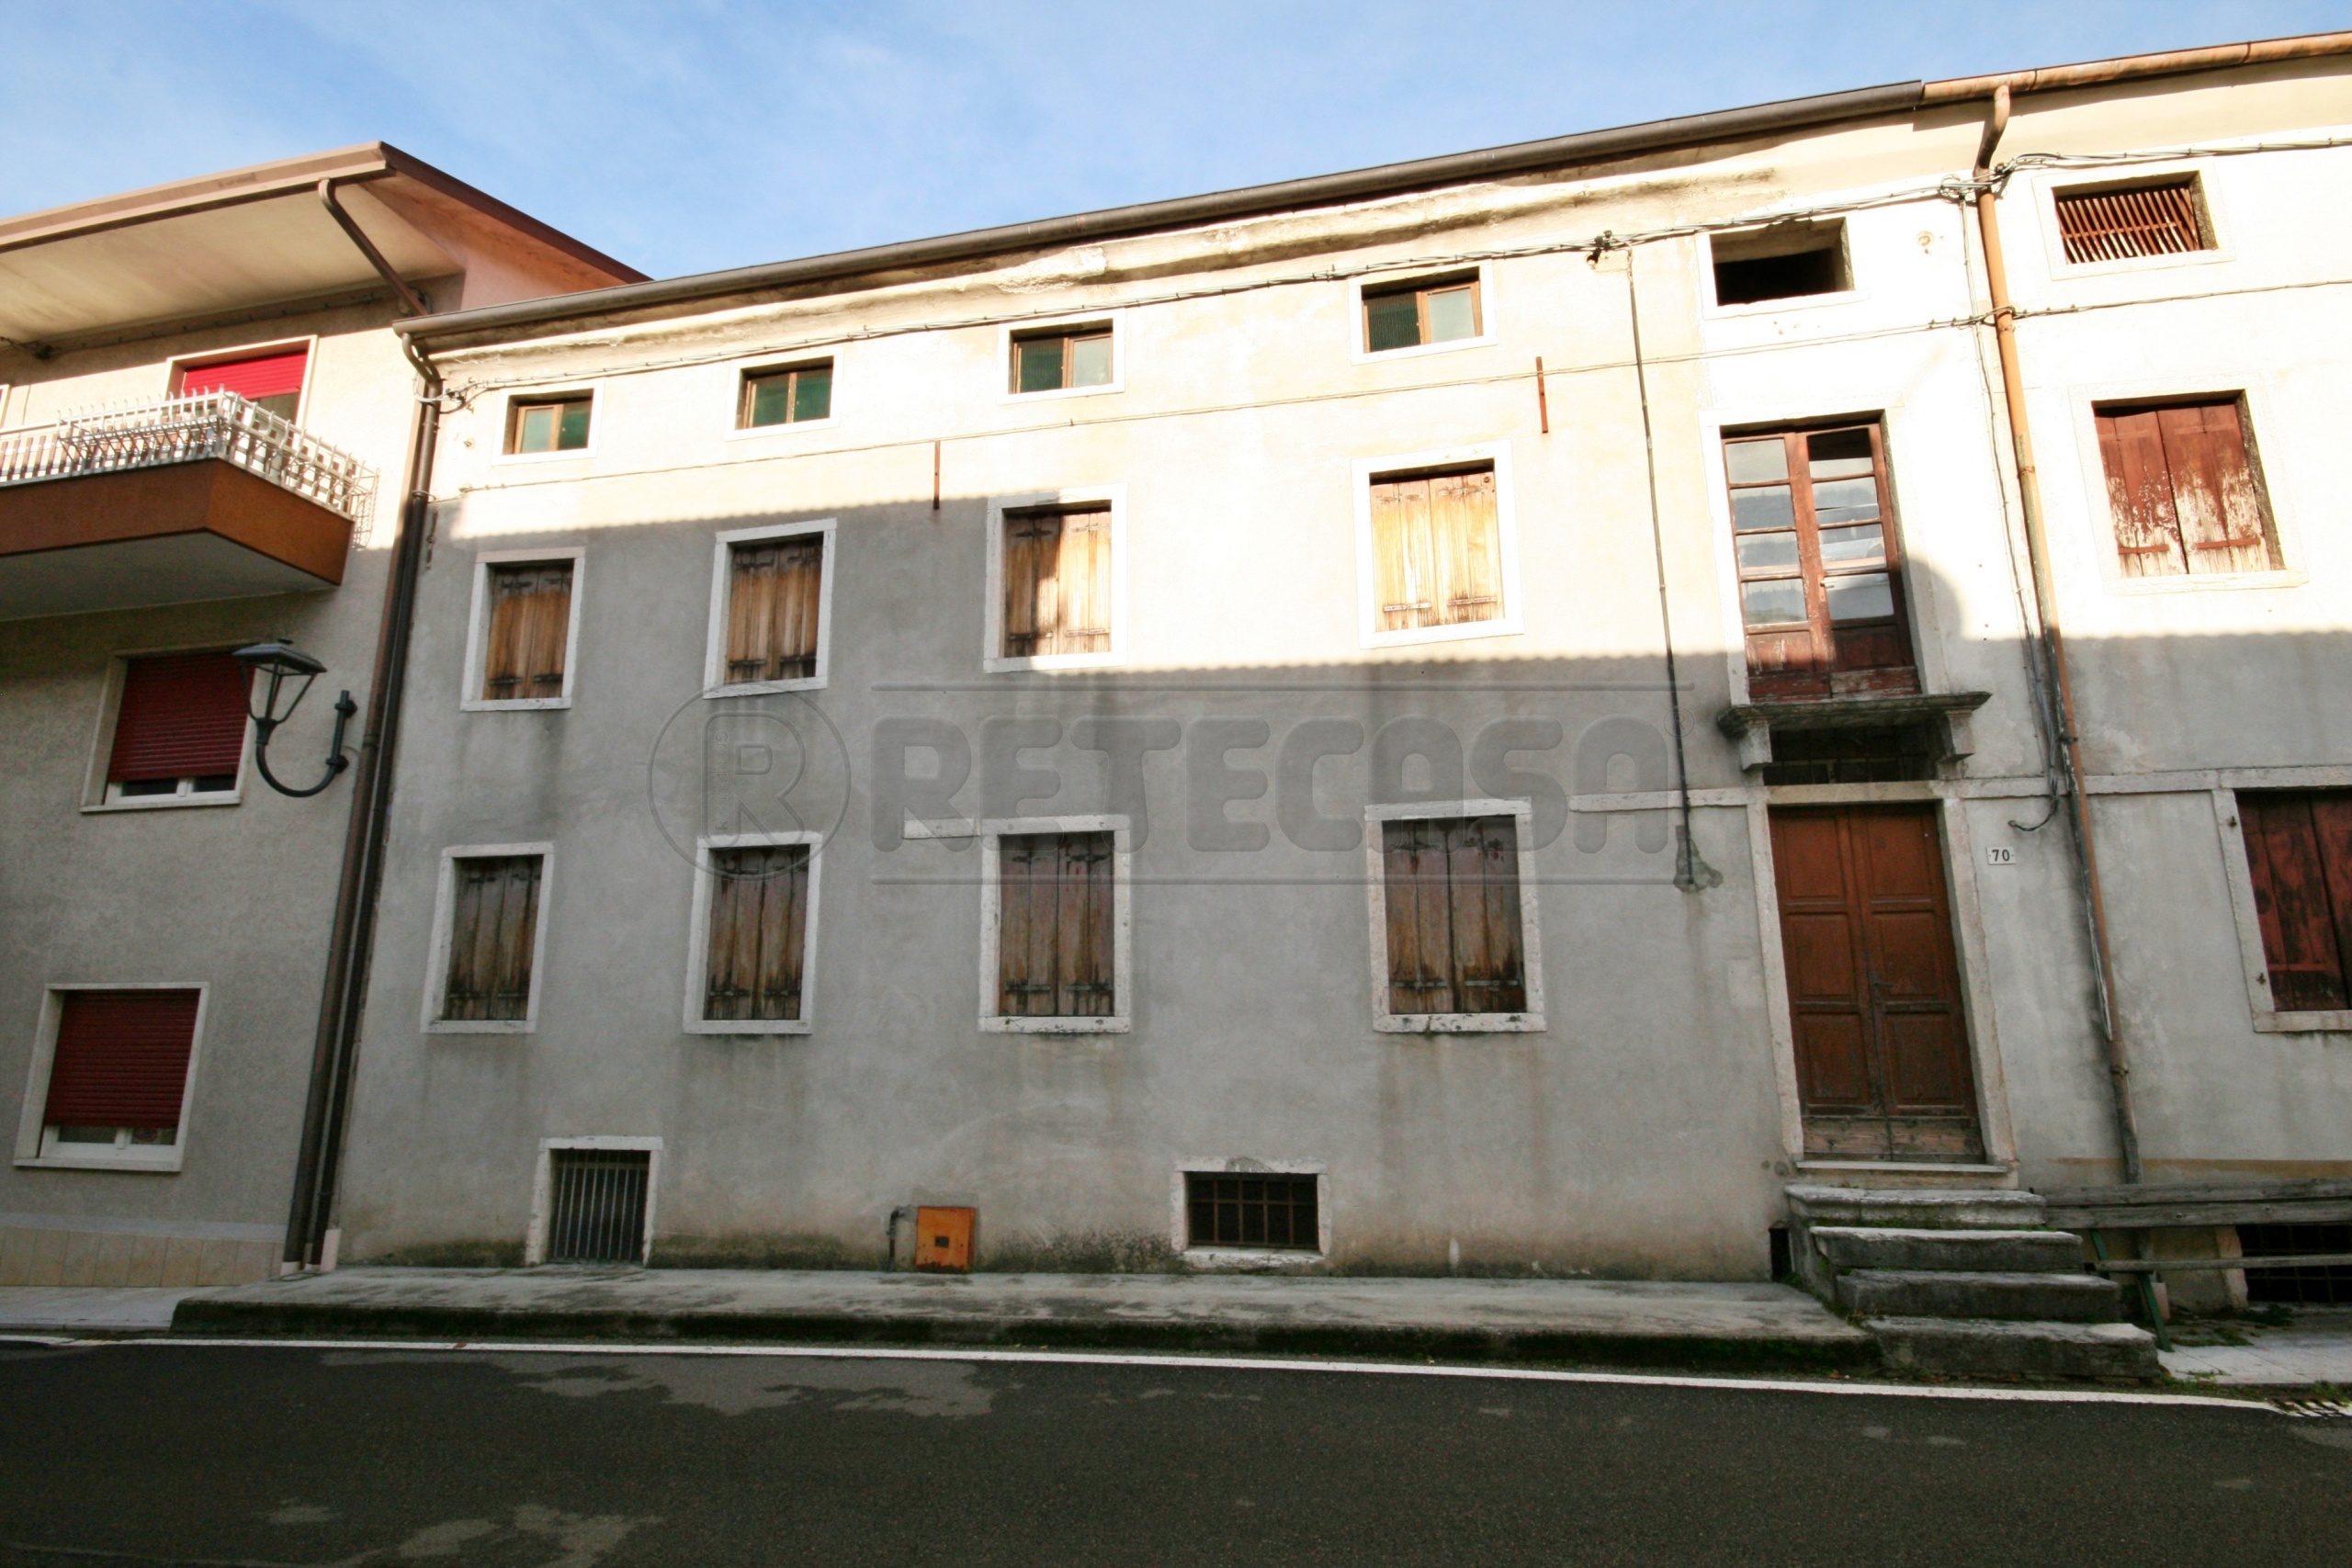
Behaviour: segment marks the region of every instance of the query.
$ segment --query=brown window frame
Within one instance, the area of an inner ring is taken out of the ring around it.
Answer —
[[[1026,820],[989,825],[982,890],[988,902],[981,1025],[997,1032],[1125,1032],[1130,1026],[1126,829],[1117,818]]]
[[[1318,1254],[1322,1251],[1321,1219],[1324,1207],[1321,1172],[1190,1170],[1184,1171],[1185,1250],[1244,1250],[1255,1252]]]
[[[469,846],[445,852],[436,971],[427,1000],[427,1032],[526,1032],[537,1027],[546,903],[553,852],[546,845]],[[487,908],[495,924],[485,933],[481,923]]]
[[[1376,889],[1376,1029],[1400,1032],[1537,1031],[1544,1027],[1540,942],[1528,859],[1532,812],[1514,802],[1468,802],[1468,815],[1383,814],[1376,817],[1366,843]]]
[[[593,442],[595,396],[593,390],[513,398],[508,402],[502,454],[510,457],[547,457],[587,451]],[[560,445],[565,419],[560,414],[553,424],[558,445],[546,447],[525,449],[520,444],[526,419],[531,411],[548,408],[568,409],[577,407],[588,410],[588,423],[579,445],[571,446]]]
[[[2092,405],[2118,570],[2126,580],[2260,575],[2286,570],[2246,397],[2242,392],[2097,402]],[[2206,487],[2194,484],[2200,460],[2211,468]],[[2183,507],[2184,493],[2197,497],[2195,507]]]
[[[744,370],[739,389],[736,426],[739,431],[765,431],[823,423],[832,418],[832,381],[836,367],[831,356]],[[786,383],[786,418],[779,421],[755,422],[752,416],[761,387],[780,379]],[[826,374],[825,413],[803,417],[797,412],[808,376],[820,369]]]
[[[687,1027],[690,1032],[737,1034],[808,1032],[811,1030],[816,919],[822,844],[811,834],[752,840],[711,840],[704,842],[695,988],[689,999]]]
[[[581,575],[581,556],[569,553],[544,557],[484,558],[481,563],[478,667],[469,672],[468,708],[550,707],[569,705],[571,686],[572,638]],[[560,608],[548,578],[559,570],[562,577]],[[540,579],[536,588],[522,585],[527,575]]]
[[[1498,464],[1490,458],[1455,464],[1373,472],[1366,477],[1373,588],[1371,638],[1430,632],[1478,635],[1475,628],[1492,626],[1491,636],[1510,631],[1517,611],[1507,568]],[[1492,614],[1456,614],[1464,605],[1490,604]],[[1425,528],[1427,536],[1418,549],[1409,533]],[[1483,522],[1468,516],[1483,496]],[[1425,586],[1429,597],[1415,597]]]
[[[1368,356],[1473,343],[1487,337],[1483,270],[1472,269],[1363,286],[1359,290],[1358,309],[1362,352]],[[1413,343],[1374,347],[1374,318],[1376,302],[1410,295],[1415,306],[1416,338]],[[1466,286],[1469,291],[1472,330],[1468,333],[1442,339],[1431,338],[1430,295],[1447,293]]]
[[[1118,589],[1120,533],[1116,501],[1094,498],[1003,508],[997,521],[996,638],[991,659],[1007,662],[1073,658],[1114,658],[1120,649]],[[1053,519],[1050,577],[1046,572],[1046,521]],[[1082,551],[1070,544],[1080,535],[1089,541]]]
[[[1114,319],[1098,320],[1011,332],[1007,337],[1008,396],[1040,396],[1055,392],[1107,390],[1115,388],[1120,382],[1118,331]],[[1060,344],[1060,379],[1056,386],[1029,388],[1023,386],[1023,345],[1049,342]],[[1096,342],[1105,343],[1108,364],[1104,379],[1099,382],[1075,383],[1077,344]]]
[[[831,519],[719,536],[717,545],[714,622],[706,690],[712,694],[808,689],[829,682],[831,581],[836,566],[836,530]],[[747,583],[772,598],[763,611],[745,592]],[[785,580],[787,572],[797,576],[797,592]],[[763,570],[774,581],[761,586]]]
[[[1905,581],[1905,560],[1894,497],[1883,419],[1874,415],[1761,428],[1726,429],[1722,435],[1724,478],[1731,523],[1736,594],[1747,654],[1750,696],[1760,700],[1913,694],[1920,690],[1917,654]],[[1852,481],[1859,474],[1813,475],[1815,461],[1851,463],[1855,458],[1812,457],[1811,443],[1857,432],[1868,433],[1877,516],[1821,523],[1815,486]],[[1838,581],[1883,576],[1888,585],[1891,614],[1837,619],[1832,613],[1830,591]],[[1805,615],[1797,619],[1757,622],[1749,619],[1750,585],[1793,581],[1802,585]],[[1880,528],[1879,555],[1829,562],[1824,557],[1822,530],[1859,529],[1874,525]],[[1782,473],[1760,479],[1735,478],[1733,448],[1776,439],[1782,443]],[[1787,526],[1741,526],[1741,495],[1787,490],[1791,515]],[[1781,533],[1793,535],[1794,561],[1764,560],[1763,541]],[[1900,653],[1900,661],[1870,660],[1872,649]]]
[[[2275,1014],[2342,1014],[2352,1010],[2352,789],[2240,790],[2235,793],[2236,815],[2245,854],[2264,964],[2258,990]]]
[[[2086,266],[2211,253],[2218,248],[2200,175],[2195,171],[2150,178],[2052,186],[2052,209],[2064,265]]]

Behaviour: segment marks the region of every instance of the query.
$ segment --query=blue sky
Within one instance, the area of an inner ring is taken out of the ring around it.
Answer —
[[[10,65],[0,76],[0,211],[21,212],[210,171],[363,141],[386,140],[659,276],[707,270],[1844,88],[2352,26],[2347,0],[2054,0],[1970,3],[1555,4],[1189,0],[1182,6],[872,0],[872,4],[499,0],[224,0],[212,4],[0,0]]]

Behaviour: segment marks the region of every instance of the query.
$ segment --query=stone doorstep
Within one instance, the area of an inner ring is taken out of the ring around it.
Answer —
[[[2038,1194],[2016,1190],[1932,1189],[1860,1189],[1793,1184],[1783,1190],[1792,1219],[1801,1224],[1908,1229],[2020,1230],[2041,1228],[2046,1203]]]
[[[2092,1380],[2146,1383],[2159,1382],[2164,1375],[2152,1334],[2125,1323],[2016,1322],[1903,1316],[1866,1318],[1862,1325],[1878,1341],[1889,1369],[1977,1377]]]
[[[1839,1299],[1849,1312],[1866,1316],[2096,1323],[2115,1322],[2121,1316],[2120,1291],[2109,1280],[2081,1273],[1859,1269],[1841,1274],[1837,1281]]]
[[[1835,1269],[2073,1273],[2080,1270],[2082,1241],[2070,1232],[2040,1230],[1972,1230],[1815,1225],[1808,1230],[1816,1251]]]

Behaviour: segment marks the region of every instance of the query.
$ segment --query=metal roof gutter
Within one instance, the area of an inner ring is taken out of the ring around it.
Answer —
[[[1364,199],[1876,116],[1909,113],[1921,102],[1922,85],[1915,81],[1663,120],[1363,169],[775,263],[416,319],[400,323],[396,330],[419,342],[528,335],[528,330],[658,311],[669,307],[855,276]]]

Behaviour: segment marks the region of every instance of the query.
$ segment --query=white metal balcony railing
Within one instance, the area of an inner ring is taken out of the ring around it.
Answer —
[[[367,465],[231,391],[209,391],[187,396],[78,412],[48,425],[0,432],[0,486],[152,468],[210,458],[224,460],[359,525],[365,525],[372,505],[376,475]]]

